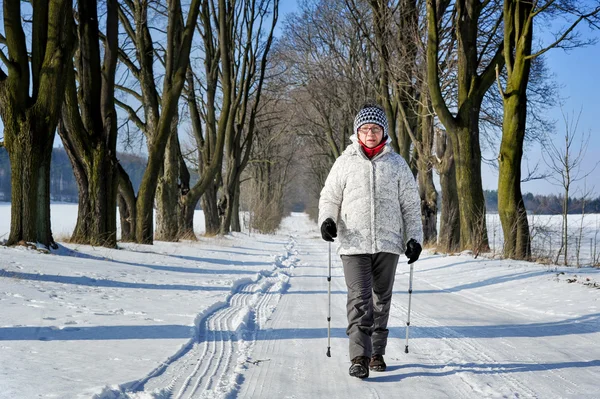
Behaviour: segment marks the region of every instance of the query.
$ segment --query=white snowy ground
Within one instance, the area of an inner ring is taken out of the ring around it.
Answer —
[[[348,376],[347,338],[345,334],[345,287],[339,258],[333,255],[331,358],[325,356],[327,345],[327,290],[328,245],[319,238],[316,227],[304,214],[294,214],[286,220],[277,236],[235,234],[222,238],[201,238],[199,242],[157,243],[153,246],[122,244],[118,250],[63,244],[58,252],[48,255],[24,248],[0,248],[0,398],[394,398],[600,398],[600,288],[600,270],[556,268],[521,262],[483,259],[467,255],[444,256],[427,253],[415,264],[409,348],[411,353],[404,354],[409,269],[404,259],[399,263],[389,327],[391,332],[386,357],[388,370],[362,381]],[[57,213],[54,228],[68,231],[76,205]],[[7,206],[0,205],[0,237],[8,231]]]

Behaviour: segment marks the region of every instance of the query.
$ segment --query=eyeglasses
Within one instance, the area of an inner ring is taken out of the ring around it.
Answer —
[[[369,127],[371,128],[365,127],[360,127],[362,128],[358,129],[358,132],[366,135],[367,134],[368,134],[370,130],[372,133],[376,135],[382,133],[383,131],[384,130],[380,127],[377,126],[373,127]]]

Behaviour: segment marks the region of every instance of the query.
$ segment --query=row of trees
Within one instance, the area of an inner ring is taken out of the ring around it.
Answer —
[[[504,230],[505,256],[515,258],[528,258],[531,252],[529,230],[521,189],[521,181],[532,176],[521,176],[524,140],[539,138],[551,123],[540,118],[540,109],[549,106],[548,99],[555,97],[554,87],[545,68],[543,54],[551,48],[580,46],[586,43],[573,33],[576,26],[584,20],[595,26],[600,8],[599,2],[548,1],[438,0],[359,1],[355,0],[315,1],[304,2],[298,15],[287,23],[282,45],[288,63],[290,84],[294,103],[301,109],[302,134],[312,139],[314,192],[320,189],[329,166],[344,148],[352,131],[351,122],[362,99],[371,97],[383,104],[390,121],[392,147],[408,160],[419,182],[425,240],[446,250],[471,249],[478,252],[488,248],[481,172],[482,149],[499,147],[498,209]],[[433,171],[439,173],[442,197],[440,231],[436,232],[437,194],[433,182]],[[538,29],[542,23],[557,28],[554,39],[543,45],[543,36],[539,34],[534,47],[534,28]],[[568,22],[563,27],[552,23],[559,18]]]
[[[563,207],[565,203],[563,195],[558,195],[554,194],[546,195],[527,193],[523,195],[524,205],[528,213],[532,215],[555,215],[563,213]],[[574,214],[580,215],[588,213],[600,213],[600,197],[594,198],[584,196],[582,197],[569,197],[567,204],[567,213]],[[498,211],[498,191],[494,190],[484,190],[484,193],[487,211],[494,213]]]
[[[57,131],[73,166],[79,193],[79,215],[71,241],[113,247],[116,243],[116,211],[119,204],[123,240],[149,244],[156,238],[170,240],[192,235],[193,210],[202,195],[208,232],[226,232],[236,227],[241,173],[247,165],[256,128],[267,61],[278,16],[278,0],[210,1],[192,0],[184,11],[180,1],[124,0],[89,1],[55,0],[27,3],[16,0],[4,0],[3,5],[4,30],[0,35],[0,113],[4,126],[4,140],[0,142],[8,151],[11,167],[12,190],[11,227],[8,243],[36,242],[49,246],[54,245],[50,224],[49,168],[54,138]],[[139,188],[134,190],[131,180],[117,158],[116,148],[119,134],[126,140],[140,131],[146,143],[148,160]],[[188,157],[179,142],[182,113],[189,121],[197,146],[194,150],[199,181],[191,187]],[[224,219],[217,218],[216,196],[219,185],[227,205]],[[156,232],[153,215],[155,204],[157,209]]]
[[[283,204],[304,201],[310,214],[315,214],[318,195],[332,163],[347,145],[356,111],[363,101],[373,99],[384,106],[390,122],[392,147],[406,158],[419,182],[425,240],[449,251],[461,249],[485,250],[488,246],[481,169],[483,150],[499,148],[498,209],[503,226],[506,257],[528,258],[531,252],[529,230],[521,187],[521,167],[524,144],[548,130],[549,122],[539,117],[554,94],[542,55],[551,48],[586,45],[574,32],[582,21],[598,26],[599,1],[552,0],[523,2],[516,0],[307,0],[284,23],[279,40],[273,41],[278,16],[278,0],[191,0],[184,13],[180,0],[115,0],[80,2],[61,0],[23,5],[19,0],[4,0],[4,35],[0,35],[0,56],[7,72],[0,68],[0,111],[5,127],[4,144],[8,150],[13,172],[13,209],[9,244],[24,240],[52,244],[49,216],[48,178],[50,149],[57,129],[72,162],[79,187],[79,217],[73,241],[112,246],[116,243],[116,202],[119,206],[123,239],[142,243],[193,236],[192,211],[201,200],[208,234],[240,229],[239,206],[253,207],[254,218],[264,231],[272,230],[282,216]],[[138,192],[116,158],[117,137],[130,141],[140,131],[147,145],[148,161]],[[533,32],[542,25],[557,27],[554,39],[546,43]],[[438,195],[433,180],[434,171],[441,177],[441,222],[437,233]],[[190,170],[197,170],[199,180],[190,184]],[[152,208],[157,207],[156,229]],[[553,24],[560,17],[566,25]]]

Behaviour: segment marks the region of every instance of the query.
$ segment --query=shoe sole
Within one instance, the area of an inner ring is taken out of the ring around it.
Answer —
[[[384,372],[386,369],[386,367],[384,366],[370,366],[370,370],[378,372]]]
[[[357,368],[356,370],[352,371],[349,372],[350,376],[355,377],[360,379],[364,379],[368,377],[369,375],[369,370],[361,367],[360,369]]]

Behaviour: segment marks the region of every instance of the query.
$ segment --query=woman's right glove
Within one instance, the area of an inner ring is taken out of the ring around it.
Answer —
[[[328,218],[322,223],[321,227],[321,231],[322,237],[325,241],[328,241],[333,242],[335,237],[337,237],[337,228],[335,223],[332,218]]]
[[[419,257],[421,252],[422,252],[422,248],[421,245],[414,239],[412,238],[407,242],[405,254],[409,259],[408,264],[410,264],[416,261]]]

